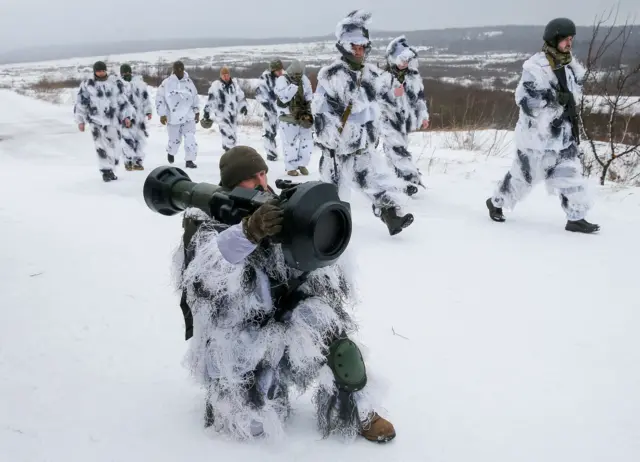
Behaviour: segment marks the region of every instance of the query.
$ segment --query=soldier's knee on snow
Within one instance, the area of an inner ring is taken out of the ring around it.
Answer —
[[[365,387],[367,382],[366,367],[360,351],[356,344],[347,338],[340,338],[333,342],[329,347],[328,364],[333,372],[335,383],[338,389],[348,392],[353,392],[361,390]]]

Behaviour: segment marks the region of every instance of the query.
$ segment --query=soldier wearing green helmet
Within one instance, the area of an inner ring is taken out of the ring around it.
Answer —
[[[573,39],[577,32],[574,22],[567,18],[555,18],[545,26],[542,50],[530,57],[523,65],[523,73],[515,93],[515,98],[520,110],[515,136],[517,152],[512,166],[495,190],[494,195],[486,200],[490,218],[497,222],[504,222],[503,207],[511,209],[528,194],[536,183],[544,180],[548,191],[559,197],[561,206],[567,217],[565,230],[573,232],[592,233],[599,231],[599,225],[588,222],[585,217],[592,204],[592,195],[582,175],[582,167],[579,159],[580,121],[577,106],[582,96],[585,70],[572,54]]]

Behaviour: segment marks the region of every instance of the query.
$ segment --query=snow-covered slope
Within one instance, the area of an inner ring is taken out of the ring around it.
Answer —
[[[105,185],[98,174],[90,134],[76,131],[69,105],[56,106],[0,90],[0,460],[9,462],[196,461],[212,460],[309,461],[568,462],[637,462],[640,458],[640,296],[638,288],[640,197],[638,189],[600,190],[600,199],[590,218],[603,226],[599,236],[567,234],[558,201],[539,188],[500,225],[489,220],[483,202],[511,159],[440,148],[439,135],[415,135],[412,139],[429,187],[405,206],[416,215],[415,224],[392,238],[361,197],[353,196],[354,232],[350,251],[357,264],[362,300],[356,315],[361,324],[360,338],[371,352],[370,370],[384,377],[388,385],[386,408],[379,411],[394,422],[399,437],[384,447],[361,440],[347,445],[336,439],[321,440],[316,431],[309,396],[297,398],[287,441],[277,444],[238,444],[202,429],[203,397],[180,364],[185,348],[182,316],[170,282],[170,257],[181,236],[180,217],[162,217],[146,208],[140,191],[147,172],[117,172],[121,180]],[[221,152],[219,135],[198,128],[199,170],[190,173],[195,181],[218,182],[217,165]],[[155,117],[148,152],[147,169],[164,164],[165,133]],[[261,149],[260,132],[254,127],[241,127],[239,141]],[[270,183],[285,175],[283,162],[271,162]],[[311,162],[316,177],[317,151]]]

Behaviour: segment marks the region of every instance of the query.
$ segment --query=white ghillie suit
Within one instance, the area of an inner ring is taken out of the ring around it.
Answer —
[[[125,159],[125,164],[130,166],[134,164],[141,166],[145,156],[146,137],[148,139],[147,122],[147,116],[152,114],[152,104],[147,85],[140,76],[134,76],[130,82],[120,79],[124,87],[125,93],[129,102],[135,110],[135,114],[131,122],[131,128],[122,128],[122,152]]]
[[[404,36],[400,36],[391,41],[386,50],[387,66],[379,81],[379,98],[382,113],[381,124],[381,137],[385,154],[395,170],[396,174],[410,185],[421,185],[421,175],[408,148],[410,132],[418,130],[424,122],[430,120],[425,98],[423,81],[417,68],[417,52],[408,45]],[[394,91],[400,87],[404,88],[404,94],[400,96],[395,96]],[[397,68],[404,63],[409,65],[403,69]]]
[[[562,207],[570,221],[576,221],[584,218],[591,205],[592,198],[587,189],[587,183],[583,177],[576,137],[572,131],[572,124],[563,114],[564,110],[558,99],[558,80],[544,52],[537,52],[524,63],[522,76],[516,89],[515,98],[520,110],[515,132],[517,154],[512,167],[498,186],[491,201],[495,207],[511,209],[528,194],[536,183],[545,180],[548,193],[559,195]],[[582,80],[585,73],[584,69],[573,57],[571,62],[565,66],[567,85],[576,102],[580,101],[582,93]]]
[[[120,141],[125,119],[130,119],[134,116],[133,108],[128,102],[122,82],[114,76],[108,76],[106,80],[99,80],[93,77],[82,82],[78,91],[74,108],[75,123],[82,123],[90,125],[91,132],[98,157],[99,170],[103,173],[112,172],[119,163],[120,157]]]
[[[293,101],[299,90],[299,85],[292,80],[290,73],[291,66],[287,70],[287,74],[281,76],[277,79],[275,91],[278,98],[278,109],[280,120],[280,135],[285,161],[285,168],[288,172],[295,171],[302,167],[307,168],[311,157],[313,146],[313,139],[311,127],[307,128],[300,125],[299,121],[293,122],[291,111],[291,107],[294,103]],[[313,98],[313,92],[311,83],[305,74],[301,76],[303,97],[306,102],[310,103]],[[299,72],[303,72],[303,68]]]
[[[263,128],[264,132],[263,137],[265,151],[268,160],[274,161],[278,159],[276,138],[278,127],[278,113],[276,107],[275,83],[277,78],[271,70],[267,70],[260,76],[260,80],[256,92],[255,98],[261,105],[263,109]]]
[[[336,31],[338,49],[343,57],[320,69],[312,106],[316,140],[322,151],[320,170],[323,179],[339,186],[341,196],[345,199],[344,193],[348,187],[360,190],[371,200],[376,214],[380,214],[392,235],[409,225],[413,218],[409,213],[404,217],[396,217],[403,197],[404,182],[396,176],[384,158],[376,152],[375,147],[379,134],[380,107],[377,98],[377,80],[380,76],[380,70],[372,64],[354,62],[351,45],[362,45],[370,47],[366,26],[371,14],[358,10],[351,13],[338,24]],[[351,110],[342,131],[342,119],[350,103]]]
[[[237,128],[238,116],[241,112],[246,113],[247,109],[245,95],[243,91],[234,79],[224,82],[221,78],[213,82],[208,92],[208,100],[204,108],[205,114],[205,118],[212,118],[218,125],[222,138],[222,147],[225,152],[237,144]]]
[[[173,74],[164,80],[158,88],[156,96],[156,111],[159,117],[166,116],[168,136],[167,155],[175,156],[184,138],[185,161],[193,161],[197,158],[198,146],[195,136],[196,126],[196,114],[199,114],[199,99],[196,87],[185,70],[182,80]]]
[[[187,338],[191,342],[184,362],[197,381],[205,388],[207,395],[205,425],[238,439],[277,438],[284,436],[284,424],[290,412],[289,395],[295,388],[302,394],[314,385],[318,424],[325,436],[333,432],[355,435],[358,431],[359,421],[368,417],[374,408],[373,393],[369,376],[364,388],[354,392],[345,392],[337,388],[332,370],[326,362],[330,344],[352,332],[356,326],[346,311],[352,301],[353,288],[345,269],[339,264],[311,271],[289,298],[293,309],[279,314],[281,296],[302,272],[286,265],[280,244],[263,243],[257,246],[249,241],[243,233],[242,224],[227,226],[211,219],[198,209],[190,208],[185,211],[183,224],[185,231],[183,241],[174,258],[174,272],[183,295],[181,306],[193,315],[192,332],[187,321]]]

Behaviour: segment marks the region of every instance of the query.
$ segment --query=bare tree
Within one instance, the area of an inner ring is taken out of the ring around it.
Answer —
[[[620,176],[610,168],[621,159],[625,161],[632,156],[637,157],[636,161],[640,163],[640,134],[634,121],[634,109],[639,104],[637,96],[640,95],[640,53],[636,50],[631,50],[628,44],[634,33],[638,33],[638,29],[629,16],[622,25],[618,25],[618,12],[616,7],[598,17],[594,23],[586,61],[585,92],[580,102],[581,134],[589,150],[583,159],[583,166],[586,174],[590,175],[594,167],[601,169],[599,182],[603,186],[608,176],[613,179]],[[607,118],[595,117],[601,111],[605,112]],[[611,25],[606,24],[612,20]]]

